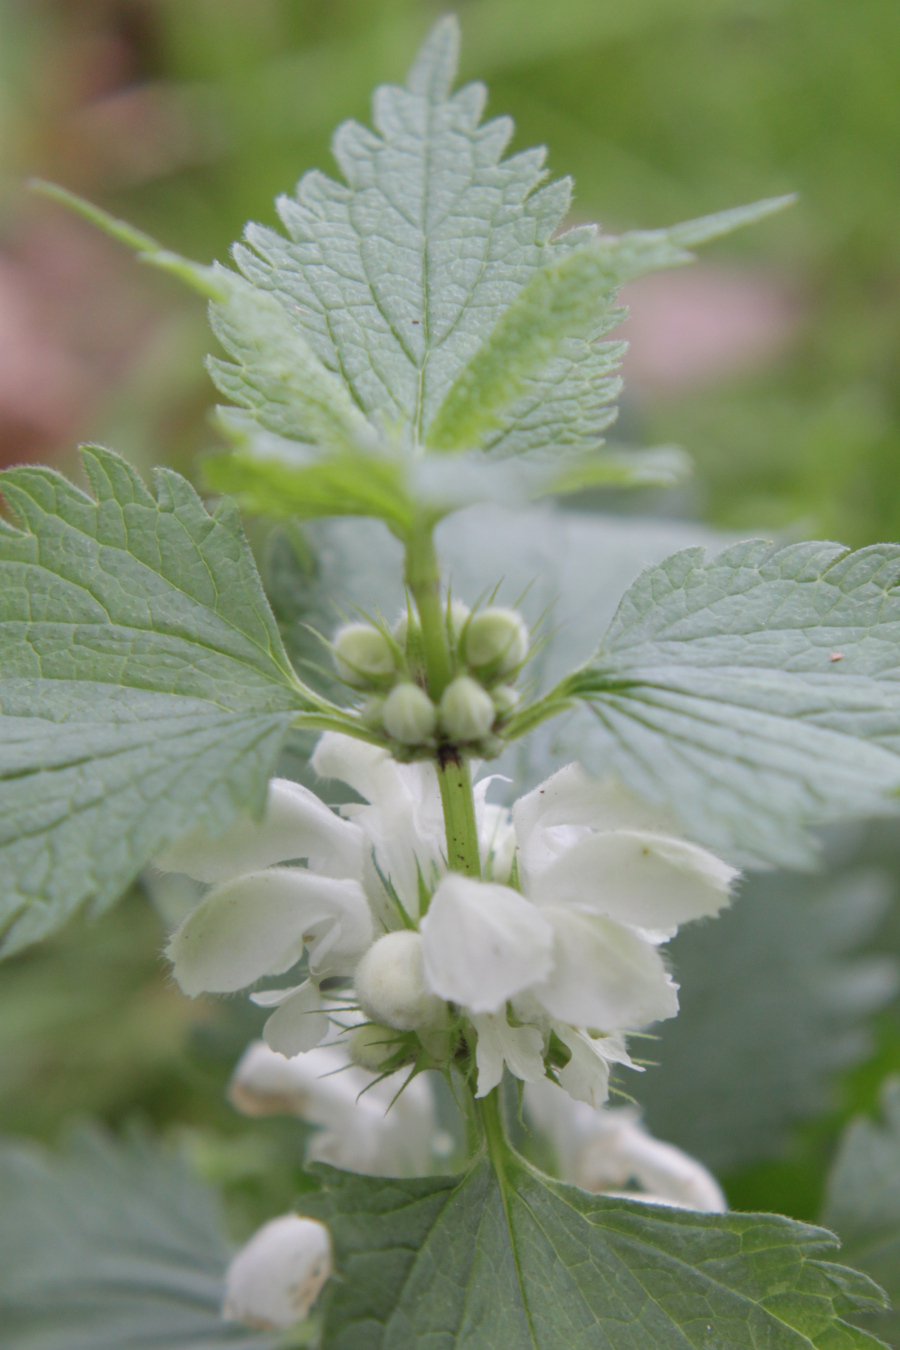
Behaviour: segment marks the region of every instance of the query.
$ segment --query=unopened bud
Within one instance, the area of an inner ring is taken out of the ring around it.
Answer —
[[[317,1221],[288,1213],[265,1224],[238,1253],[228,1268],[223,1314],[226,1319],[261,1329],[288,1329],[307,1316],[332,1268],[331,1243],[327,1227]]]
[[[471,610],[464,602],[456,600],[451,602],[449,608],[449,630],[455,643],[459,642],[463,630],[471,615]]]
[[[390,933],[377,940],[360,961],[354,976],[356,993],[363,1012],[374,1022],[405,1031],[437,1026],[444,1017],[444,1002],[426,988],[420,936],[417,932],[403,930]]]
[[[435,731],[437,720],[437,711],[425,692],[413,683],[402,683],[394,688],[386,699],[382,712],[382,725],[390,737],[407,745],[417,745],[428,741]]]
[[[362,1068],[374,1073],[380,1073],[384,1063],[397,1052],[397,1039],[390,1028],[373,1023],[358,1027],[352,1032],[348,1047],[351,1060]]]
[[[395,671],[395,654],[386,636],[373,625],[361,623],[350,623],[338,630],[333,642],[333,652],[338,675],[352,687],[365,688],[373,684],[384,683]]]
[[[528,651],[528,629],[520,615],[515,610],[493,607],[478,612],[470,619],[465,633],[464,646],[465,661],[475,670],[484,670],[492,675],[501,676],[511,674],[524,662]]]
[[[495,719],[496,711],[491,697],[482,686],[468,676],[461,676],[451,682],[445,689],[440,706],[440,722],[442,730],[454,742],[468,742],[478,740],[489,732]]]
[[[502,718],[506,717],[514,711],[520,700],[519,692],[510,685],[499,685],[491,691],[491,698],[498,717]]]
[[[367,725],[377,729],[384,725],[382,721],[385,698],[376,694],[367,699],[360,710],[360,718]]]

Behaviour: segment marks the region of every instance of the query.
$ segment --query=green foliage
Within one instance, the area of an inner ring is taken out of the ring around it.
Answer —
[[[773,1348],[876,1346],[876,1341],[839,1320],[850,1311],[881,1306],[880,1291],[859,1274],[829,1263],[837,1244],[829,1233],[769,1215],[700,1214],[595,1196],[550,1180],[510,1153],[497,1173],[485,1159],[460,1179],[376,1180],[320,1169],[325,1191],[306,1200],[305,1211],[330,1223],[342,1282],[334,1286],[325,1315],[325,1350],[405,1350],[429,1343],[480,1350],[579,1350],[601,1344],[638,1350],[695,1344],[754,1350],[761,1342]]]
[[[854,553],[828,543],[797,544],[776,551],[763,540],[736,545],[708,562],[702,550],[687,550],[648,570],[628,591],[592,665],[573,679],[570,689],[589,701],[609,738],[586,756],[596,764],[612,763],[643,796],[672,804],[693,836],[749,858],[791,866],[808,864],[815,854],[801,827],[845,816],[894,813],[900,780],[900,707],[895,676],[900,594],[897,589],[900,546],[878,545]]]
[[[223,1324],[220,1310],[224,1273],[230,1256],[214,1194],[194,1178],[182,1162],[136,1131],[120,1144],[95,1129],[74,1133],[64,1154],[57,1157],[33,1146],[10,1144],[0,1147],[0,1346],[5,1350],[188,1350],[264,1350],[277,1344],[274,1337]]]
[[[614,417],[614,411],[601,412],[603,405],[618,394],[622,382],[609,378],[625,350],[622,342],[597,346],[598,340],[626,316],[626,310],[613,308],[617,290],[626,281],[648,272],[693,261],[683,245],[695,245],[760,219],[790,203],[793,198],[780,198],[658,231],[645,231],[581,243],[584,231],[573,231],[578,242],[566,253],[568,234],[555,242],[555,252],[564,254],[535,272],[449,390],[425,434],[429,447],[450,451],[480,444],[509,453],[533,449],[545,450],[591,442]]]
[[[885,1081],[882,1093],[882,1122],[863,1117],[851,1122],[845,1133],[831,1174],[825,1208],[825,1222],[840,1233],[848,1259],[882,1283],[895,1305],[893,1312],[868,1321],[869,1327],[893,1346],[900,1345],[900,1078]]]
[[[766,872],[746,877],[735,902],[713,924],[686,928],[670,946],[671,961],[681,988],[679,1018],[660,1025],[642,1053],[655,1064],[640,1078],[621,1083],[645,1106],[650,1130],[700,1158],[719,1175],[786,1152],[798,1123],[822,1116],[836,1105],[836,1075],[870,1055],[873,1044],[866,1022],[897,993],[898,964],[895,957],[861,954],[883,923],[893,897],[886,874],[856,866],[829,877]]]
[[[286,656],[233,507],[224,502],[210,515],[187,483],[169,470],[159,471],[156,500],[124,461],[106,450],[87,449],[84,462],[96,497],[83,493],[53,471],[24,467],[5,472],[2,490],[25,529],[0,529],[0,708],[3,728],[0,756],[2,925],[7,953],[46,935],[86,902],[95,913],[112,903],[167,841],[201,818],[220,831],[242,810],[260,809],[268,776],[293,712],[310,704]]]

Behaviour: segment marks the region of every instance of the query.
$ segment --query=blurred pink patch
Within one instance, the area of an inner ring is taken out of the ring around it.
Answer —
[[[149,298],[147,279],[138,273],[126,252],[59,209],[37,201],[24,201],[0,256],[0,465],[43,457],[51,458],[89,430],[91,416],[103,397],[126,375],[152,330],[160,301]]]
[[[623,365],[626,387],[634,394],[661,392],[720,381],[766,363],[779,353],[791,339],[800,315],[797,299],[771,275],[713,265],[696,264],[683,269],[644,277],[624,286],[620,298],[630,309],[629,317],[614,335],[631,343]]]

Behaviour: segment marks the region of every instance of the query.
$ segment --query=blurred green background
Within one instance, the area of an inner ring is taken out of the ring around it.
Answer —
[[[463,74],[491,84],[490,112],[514,115],[517,147],[547,142],[552,172],[576,177],[576,218],[599,219],[609,228],[652,227],[789,190],[801,194],[795,209],[709,250],[696,267],[630,287],[628,386],[617,435],[630,444],[680,443],[696,457],[698,474],[689,489],[649,506],[729,528],[837,538],[856,546],[900,534],[900,4],[889,0],[458,0],[465,41]],[[332,126],[347,115],[367,119],[371,86],[400,78],[429,24],[444,8],[419,0],[0,0],[0,462],[42,458],[71,469],[77,440],[99,439],[130,456],[141,468],[167,461],[190,473],[195,454],[214,439],[205,416],[214,394],[201,365],[208,340],[203,305],[161,276],[144,273],[117,246],[22,190],[30,174],[60,181],[199,260],[222,257],[248,217],[274,223],[272,198],[314,165],[333,173],[328,147]],[[161,927],[143,899],[133,896],[117,913],[0,967],[0,1130],[52,1139],[72,1113],[98,1114],[114,1124],[137,1111],[189,1138],[207,1172],[256,1197],[273,1156],[294,1175],[301,1144],[278,1123],[247,1128],[220,1101],[230,1064],[256,1026],[243,1004],[188,1004],[172,987],[160,957]],[[803,1124],[780,1156],[726,1176],[734,1201],[813,1216],[836,1135],[851,1111],[872,1106],[883,1073],[900,1067],[900,1022],[895,1009],[879,1015],[870,1048],[835,1085],[828,1114]],[[869,940],[870,949],[900,950],[896,911]],[[897,846],[880,841],[877,862],[896,893]]]

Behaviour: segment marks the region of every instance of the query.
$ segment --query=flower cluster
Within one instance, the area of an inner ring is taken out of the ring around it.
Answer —
[[[288,1057],[310,1051],[326,1038],[330,1019],[340,1025],[361,1009],[370,1026],[365,1036],[356,1033],[357,1059],[368,1068],[391,1071],[405,1064],[463,1071],[480,1097],[499,1083],[505,1068],[525,1083],[552,1077],[575,1098],[598,1107],[607,1097],[611,1065],[629,1064],[624,1035],[677,1012],[677,990],[658,948],[683,922],[714,914],[727,902],[735,871],[673,832],[672,824],[610,780],[596,781],[578,765],[569,765],[506,810],[485,802],[489,778],[474,786],[482,879],[447,871],[444,824],[435,767],[427,761],[400,765],[385,750],[329,732],[318,743],[312,762],[320,777],[343,780],[363,801],[334,813],[313,793],[292,781],[272,780],[263,822],[245,821],[222,840],[195,833],[158,861],[212,887],[173,936],[168,951],[184,992],[233,992],[287,973],[305,957],[305,980],[250,994],[256,1003],[273,1009],[263,1032],[270,1047]]]
[[[331,647],[339,677],[353,689],[370,695],[360,712],[364,720],[389,738],[401,757],[442,743],[467,746],[479,755],[495,753],[499,746],[496,733],[517,704],[518,695],[512,684],[528,655],[529,633],[523,618],[513,610],[492,606],[473,613],[460,601],[449,602],[443,622],[453,676],[436,705],[427,694],[422,633],[414,616],[405,613],[392,630],[364,622],[347,623],[336,633]]]

